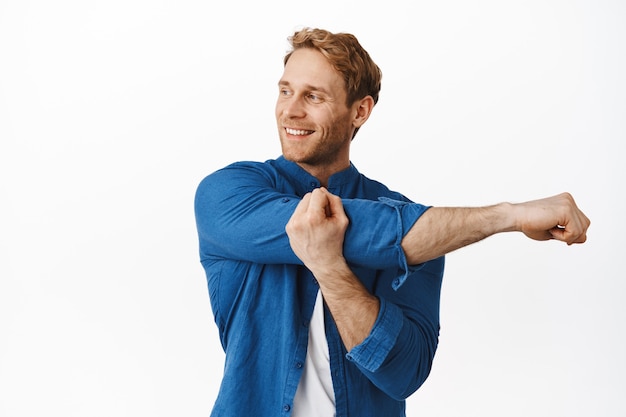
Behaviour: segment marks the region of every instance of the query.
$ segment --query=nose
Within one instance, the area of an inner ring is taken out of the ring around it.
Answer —
[[[293,96],[283,100],[278,104],[282,106],[282,112],[284,116],[291,118],[297,118],[304,117],[306,113],[304,104],[303,99],[297,96]]]

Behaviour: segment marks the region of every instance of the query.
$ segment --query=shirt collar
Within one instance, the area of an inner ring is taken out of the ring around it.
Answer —
[[[302,168],[296,163],[288,160],[282,155],[276,159],[277,165],[290,176],[296,180],[299,183],[311,189],[320,187],[320,183],[317,179]],[[358,181],[360,174],[354,165],[350,161],[350,166],[344,170],[334,174],[329,179],[328,188],[335,188],[343,186],[347,184],[353,184]]]

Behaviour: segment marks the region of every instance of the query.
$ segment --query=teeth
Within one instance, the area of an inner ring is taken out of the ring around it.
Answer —
[[[285,128],[286,132],[291,135],[306,135],[311,133],[311,131],[303,130],[298,130],[289,128]]]

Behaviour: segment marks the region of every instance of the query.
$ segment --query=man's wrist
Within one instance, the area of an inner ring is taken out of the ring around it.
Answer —
[[[520,231],[517,221],[517,215],[518,207],[514,204],[507,202],[503,202],[493,206],[495,210],[495,216],[493,224],[496,225],[496,229],[490,234],[494,234],[502,232]]]

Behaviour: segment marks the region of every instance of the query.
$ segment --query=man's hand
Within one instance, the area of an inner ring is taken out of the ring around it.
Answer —
[[[554,239],[565,242],[569,245],[577,243],[584,243],[587,237],[586,233],[591,221],[587,217],[577,206],[572,196],[568,193],[564,193],[551,197],[527,202],[514,205],[518,219],[516,229],[522,232],[531,239],[540,240]]]
[[[380,305],[378,298],[370,294],[351,270],[343,256],[343,244],[346,230],[349,223],[340,198],[330,193],[323,187],[304,196],[294,212],[286,227],[292,249],[295,253],[316,278],[319,284],[321,292],[334,320],[345,347],[349,351],[364,340],[369,334],[378,316]]]
[[[345,234],[349,221],[345,213],[340,197],[333,195],[324,188],[319,188],[305,195],[294,212],[286,227],[286,231],[289,237],[291,246],[295,253],[311,271],[324,270],[337,262],[346,262],[343,258],[343,243]]]

